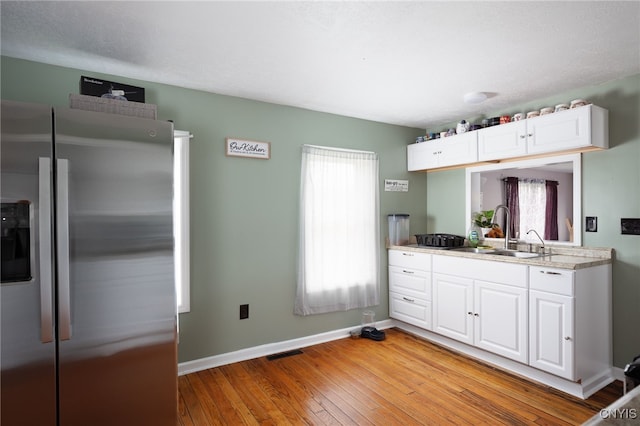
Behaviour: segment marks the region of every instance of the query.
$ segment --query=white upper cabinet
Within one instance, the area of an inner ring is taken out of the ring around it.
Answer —
[[[407,146],[407,157],[408,171],[415,171],[446,167],[456,165],[474,163],[478,161],[477,142],[477,132],[467,132],[461,134],[444,138],[413,144]]]
[[[587,105],[580,107],[537,117],[490,127],[450,137],[409,145],[407,149],[407,159],[408,171],[418,171],[465,165],[472,163],[525,157],[531,155],[540,155],[554,153],[581,152],[609,148],[608,131],[608,110],[594,105]]]
[[[584,148],[606,149],[609,145],[608,136],[608,110],[594,105],[589,105],[581,107],[538,117],[527,120],[527,146],[528,154],[536,154]]]
[[[478,132],[478,161],[486,161],[523,156],[527,154],[527,122],[523,120],[518,121],[486,128]]]

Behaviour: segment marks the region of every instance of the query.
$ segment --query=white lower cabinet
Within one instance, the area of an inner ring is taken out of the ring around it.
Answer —
[[[390,290],[389,303],[390,317],[409,323],[428,330],[432,329],[432,296],[431,273],[431,255],[427,254],[408,251],[389,250],[389,286]]]
[[[520,362],[527,362],[527,293],[526,282],[527,266],[508,264],[434,255],[433,265],[434,273],[434,320],[433,331],[457,340]],[[504,284],[510,281],[516,285]]]
[[[567,296],[530,290],[530,341],[529,345],[530,351],[530,359],[529,364],[534,367],[571,380],[575,379],[574,366],[574,319],[574,298]]]
[[[595,380],[611,368],[611,325],[611,265],[602,265],[590,268],[573,270],[532,266],[529,268],[530,282],[530,361],[531,366],[573,381],[589,383]]]
[[[514,360],[526,363],[528,358],[527,347],[527,289],[518,287],[481,281],[475,283],[475,302],[474,319],[475,345],[481,348]]]
[[[611,263],[573,270],[454,256],[395,250],[389,250],[390,317],[427,330],[425,336],[430,339],[570,393],[575,396],[586,398],[613,381],[612,362],[612,290]]]
[[[473,333],[473,280],[461,277],[436,273],[434,276],[434,300],[435,304],[434,319],[434,331],[441,334],[468,344],[474,344]]]
[[[428,330],[432,330],[432,322],[431,318],[432,314],[432,306],[430,301],[425,300],[412,297],[393,292],[391,292],[389,301],[390,305],[390,315],[391,317]]]

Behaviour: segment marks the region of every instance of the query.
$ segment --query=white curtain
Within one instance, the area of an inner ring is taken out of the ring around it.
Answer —
[[[309,315],[379,305],[379,227],[378,158],[376,153],[305,145],[302,150],[300,202],[300,224],[297,292],[294,311],[297,315]]]
[[[544,180],[520,180],[518,183],[519,198],[520,220],[519,236],[515,237],[525,238],[527,230],[534,229],[539,233],[543,233],[545,228],[545,217],[544,213],[546,204],[546,186]]]

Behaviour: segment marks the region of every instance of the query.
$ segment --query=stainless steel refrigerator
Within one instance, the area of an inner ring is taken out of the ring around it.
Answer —
[[[0,158],[1,164],[0,198],[2,203],[0,313],[1,329],[0,425],[176,425],[177,412],[176,306],[174,280],[172,212],[173,185],[172,162],[173,130],[172,123],[119,115],[2,101]]]

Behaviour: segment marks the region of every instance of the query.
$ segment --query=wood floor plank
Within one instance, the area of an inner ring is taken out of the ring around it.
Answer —
[[[461,386],[455,386],[455,380],[449,380],[449,374],[445,371],[430,376],[428,380],[417,380],[414,383],[414,391],[423,395],[425,400],[423,404],[433,405],[436,409],[441,406],[448,406],[454,408],[458,405],[461,399],[460,392],[464,390]],[[405,359],[399,352],[390,351],[385,348],[384,351],[375,351],[375,353],[367,353],[363,350],[359,352],[364,354],[369,360],[373,370],[380,371],[379,374],[390,375],[394,378],[424,375],[425,369],[419,369],[419,372],[415,371],[415,365],[411,366],[406,362],[411,362],[413,357]],[[496,416],[481,412],[470,415],[466,415],[469,411],[464,409],[464,404],[455,412],[465,420],[474,423],[482,421],[495,422]],[[403,370],[398,370],[398,363],[407,364]],[[455,415],[451,410],[445,414],[449,419]],[[351,358],[358,358],[358,354],[348,353]],[[381,344],[379,343],[369,343],[365,342],[364,345],[373,344]],[[364,362],[367,358],[359,358]],[[443,392],[445,388],[449,388],[447,392]],[[434,386],[438,388],[434,393]],[[377,356],[375,355],[386,354],[383,356]],[[532,416],[532,420],[538,416]],[[434,398],[439,399],[434,402]],[[454,386],[448,386],[453,383]]]
[[[180,395],[183,399],[185,408],[188,412],[188,416],[183,416],[183,419],[189,419],[194,425],[203,426],[210,424],[206,417],[206,413],[200,402],[200,395],[196,394],[191,385],[189,376],[179,377],[179,391]]]
[[[193,374],[189,376],[189,382],[193,391],[198,397],[202,411],[202,414],[207,418],[207,424],[213,425],[216,424],[224,424],[224,418],[220,412],[216,403],[216,400],[208,393],[208,383],[202,380],[200,374]]]
[[[341,424],[370,425],[371,423],[355,409],[345,403],[345,399],[341,394],[342,390],[327,378],[327,374],[314,368],[309,368],[308,364],[298,362],[297,358],[277,361],[282,369],[292,375],[299,382],[304,384],[305,389],[310,392],[314,400],[319,404],[333,417]]]
[[[373,352],[368,345],[382,345],[382,343],[363,340],[351,343],[357,349],[350,351],[343,347],[340,354],[333,356],[333,361],[337,362],[336,357],[339,361],[341,369],[352,371],[358,367],[366,369],[369,374],[378,376],[379,386],[376,386],[382,398],[390,400],[420,424],[424,424],[428,421],[442,421],[449,420],[461,424],[473,420],[466,417],[463,411],[457,413],[443,408],[457,397],[439,394],[435,397],[431,392],[422,393],[416,387],[416,382],[410,390],[404,380],[407,376],[418,375],[411,369],[398,369],[397,358],[393,359],[386,357],[376,357],[375,355],[382,353],[377,347]],[[424,407],[431,407],[428,413],[425,413]],[[423,380],[418,386],[424,384]],[[473,421],[478,421],[477,416]]]
[[[372,373],[371,366],[367,364],[350,362],[340,354],[333,354],[330,359],[322,361],[323,357],[319,357],[320,366],[325,369],[338,367],[341,371],[347,371],[346,384],[341,385],[356,398],[368,398],[369,407],[370,411],[366,414],[372,415],[370,420],[378,421],[382,415],[386,416],[392,424],[403,424],[422,423],[425,419],[419,412],[411,409],[411,397],[407,393],[399,392],[392,384],[392,378],[379,376]],[[395,396],[392,403],[389,399],[389,396],[392,392]],[[315,356],[313,348],[308,351],[310,356]],[[360,389],[368,389],[367,393],[362,393]]]
[[[472,381],[478,386],[486,386],[496,397],[500,394],[504,394],[538,410],[568,422],[575,422],[576,417],[581,420],[578,425],[593,415],[593,410],[588,409],[583,401],[541,385],[530,382],[531,386],[522,386],[523,379],[488,365],[475,361],[470,362],[468,358],[433,344],[414,337],[418,342],[419,346],[429,347],[429,353],[432,355],[428,365],[439,364],[451,381],[463,383],[467,381],[466,387],[470,387]],[[412,347],[414,355],[419,362],[423,351]],[[437,358],[435,354],[445,355]]]
[[[224,425],[399,425],[403,426],[451,424],[488,425],[579,425],[621,396],[622,386],[620,381],[610,385],[587,400],[582,400],[493,367],[399,330],[389,329],[386,341],[376,342],[366,339],[342,339],[304,348],[301,354],[269,361],[261,358],[193,373],[179,378],[179,425],[189,426]]]
[[[322,418],[315,414],[323,411],[321,406],[310,398],[308,394],[295,382],[291,381],[289,376],[285,374],[280,368],[274,368],[275,366],[266,364],[274,361],[268,361],[263,358],[259,358],[244,363],[245,367],[250,369],[250,371],[256,375],[256,382],[265,393],[273,402],[277,408],[286,416],[290,423],[295,424],[303,423],[312,424],[325,424],[326,417]]]
[[[221,400],[229,407],[229,410],[233,412],[233,416],[239,420],[237,424],[258,425],[259,423],[249,408],[242,396],[237,393],[235,388],[229,381],[224,372],[223,367],[207,370],[210,374],[215,383],[219,388],[221,396]],[[229,420],[226,424],[233,424]]]

